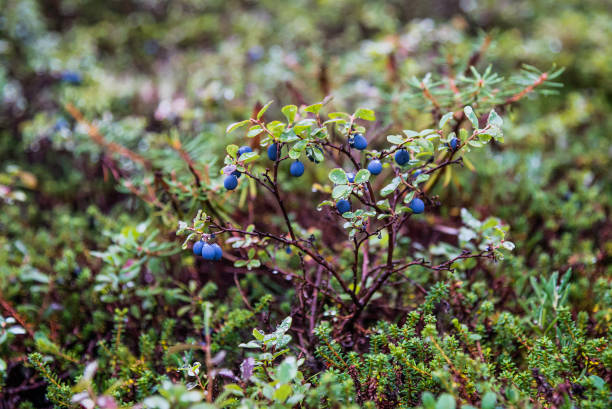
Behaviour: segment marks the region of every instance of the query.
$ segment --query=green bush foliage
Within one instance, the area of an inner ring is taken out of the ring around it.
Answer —
[[[612,21],[606,0],[553,0],[399,2],[351,0],[321,1],[157,0],[133,2],[0,0],[0,408],[422,408],[427,409],[568,408],[609,408],[612,404],[612,266],[612,174],[609,170],[612,127]]]

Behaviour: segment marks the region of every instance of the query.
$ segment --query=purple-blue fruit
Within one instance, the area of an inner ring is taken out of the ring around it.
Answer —
[[[371,174],[376,175],[380,174],[382,171],[382,163],[378,160],[373,160],[368,164],[367,168],[369,172],[370,171]]]
[[[413,213],[418,214],[423,213],[425,208],[424,202],[420,199],[419,198],[415,198],[410,202],[409,207],[413,212]]]
[[[455,137],[454,137],[450,140],[449,145],[449,146],[453,151],[457,149],[459,142],[457,138]]]
[[[237,153],[239,158],[242,154],[246,153],[251,152],[253,152],[252,151],[251,147],[245,145],[239,148]]]
[[[278,144],[274,143],[268,147],[267,152],[268,158],[272,161],[276,161],[278,156]]]
[[[233,190],[237,187],[238,183],[238,178],[234,175],[232,174],[227,176],[224,180],[224,187],[228,190]]]
[[[201,256],[202,254],[202,248],[204,244],[204,242],[202,241],[197,241],[193,246],[193,254],[197,256]]]
[[[206,260],[214,260],[215,256],[215,250],[213,246],[207,243],[204,243],[202,249],[202,257]]]
[[[215,243],[210,246],[213,248],[214,252],[214,258],[212,258],[216,261],[221,260],[223,253],[221,247],[216,243]]]
[[[362,150],[366,149],[368,144],[366,139],[365,138],[362,134],[359,133],[354,135],[349,145],[358,150]]]
[[[410,156],[407,150],[401,149],[402,150],[398,150],[395,154],[395,160],[398,165],[402,166],[404,165],[410,161]]]
[[[80,73],[73,71],[65,71],[61,73],[61,80],[64,82],[75,85],[80,85],[82,81],[82,77]]]
[[[354,183],[355,179],[355,174],[351,172],[347,173],[346,174],[347,178],[350,183]]]
[[[351,211],[351,204],[348,200],[344,199],[340,199],[336,204],[337,209],[341,215],[347,212]]]
[[[305,169],[303,163],[298,160],[297,160],[291,164],[290,169],[290,174],[295,177],[299,177],[303,175]]]

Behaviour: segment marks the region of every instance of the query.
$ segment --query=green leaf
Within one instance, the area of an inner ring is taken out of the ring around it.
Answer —
[[[421,399],[424,407],[426,409],[434,409],[435,405],[435,400],[433,395],[431,392],[425,391],[427,392],[422,393]]]
[[[436,403],[435,408],[436,409],[455,409],[456,405],[456,402],[453,396],[447,393],[442,393],[439,397]]]
[[[496,405],[497,397],[495,393],[491,391],[489,391],[483,395],[481,402],[481,409],[494,409],[495,405]]]
[[[515,246],[515,244],[513,242],[509,241],[504,241],[502,244],[502,246],[506,249],[510,251],[514,250]]]
[[[256,136],[263,132],[263,130],[261,126],[259,125],[255,125],[251,127],[247,133],[247,137],[251,138]]]
[[[247,265],[248,269],[255,268],[257,268],[261,266],[261,262],[257,259],[252,259],[254,260],[250,260]]]
[[[305,108],[304,109],[305,112],[313,113],[313,114],[317,115],[322,107],[323,106],[322,103],[319,103],[315,104],[308,106]],[[331,115],[330,116],[331,118]]]
[[[364,120],[370,121],[374,121],[376,120],[375,116],[374,111],[370,109],[360,108],[358,109],[357,109],[354,115],[355,118],[358,118]]]
[[[439,129],[442,129],[447,122],[453,117],[453,112],[449,112],[445,114],[444,114],[440,120],[439,123]]]
[[[226,129],[226,133],[230,133],[235,130],[241,127],[248,125],[250,122],[250,120],[245,120],[243,121],[242,121],[230,124]]]
[[[383,197],[387,196],[396,190],[399,185],[401,181],[401,177],[395,177],[391,182],[391,183],[382,188],[380,192]]]
[[[262,117],[269,107],[274,101],[270,101],[264,105],[260,110],[257,115],[257,116],[258,121]]]
[[[323,207],[327,205],[328,206],[332,206],[335,204],[330,200],[326,200],[324,201],[323,201],[317,205],[317,210],[320,211]]]
[[[319,163],[323,161],[324,160],[324,156],[322,152],[318,149],[313,149],[313,154],[316,161],[317,162]]]
[[[366,169],[360,169],[355,176],[355,183],[360,184],[368,182],[371,175],[371,173]]]
[[[259,158],[259,154],[256,152],[248,152],[243,154],[242,154],[239,159],[240,162],[247,163],[253,162]]]
[[[330,171],[328,175],[329,179],[335,184],[339,185],[348,183],[348,179],[344,170],[340,168],[335,168]]]
[[[282,384],[279,388],[275,390],[274,395],[274,399],[279,402],[284,402],[291,394],[292,390],[290,385],[286,384]]]
[[[289,356],[280,364],[277,373],[277,377],[280,382],[285,384],[291,382],[297,375],[298,370],[296,358],[292,356]]]
[[[264,337],[265,334],[259,330],[257,329],[253,329],[253,335],[255,339],[259,341],[263,341]]]
[[[503,122],[502,118],[498,115],[494,109],[492,109],[489,114],[488,119],[488,124],[492,125],[496,127],[502,127],[503,123]]]
[[[403,144],[405,141],[404,137],[403,137],[400,135],[388,135],[387,137],[387,141],[392,144],[397,145]]]
[[[410,203],[414,197],[416,193],[416,191],[409,191],[404,198],[404,203]]]
[[[231,144],[226,147],[226,151],[230,157],[235,158],[236,158],[237,152],[239,148],[237,145]]]
[[[287,119],[289,123],[292,123],[294,120],[298,109],[296,105],[286,105],[288,106],[284,106],[281,110]]]
[[[346,185],[338,185],[333,189],[332,194],[333,199],[337,200],[337,199],[345,197],[349,195],[352,190],[350,186]]]
[[[244,396],[244,393],[242,389],[239,385],[235,384],[227,384],[225,385],[224,386],[224,390],[234,395],[240,396],[240,397]]]
[[[388,199],[384,199],[386,200],[379,200],[376,204],[377,206],[383,210],[390,210],[390,205]]]
[[[588,377],[590,382],[595,388],[600,390],[603,389],[606,383],[605,382],[602,378],[596,375],[592,375]]]
[[[475,114],[471,106],[468,106],[464,107],[464,112],[466,116],[470,121],[474,129],[479,129],[478,119]]]
[[[290,317],[286,317],[276,329],[275,332],[281,334],[283,334],[289,330],[291,326],[292,322],[292,318],[289,316]]]
[[[410,138],[414,137],[419,136],[419,132],[418,132],[411,130],[403,130],[403,133],[409,138]]]
[[[296,134],[294,130],[295,129],[286,129],[281,133],[280,137],[280,141],[286,143],[290,143],[300,139],[299,138]]]

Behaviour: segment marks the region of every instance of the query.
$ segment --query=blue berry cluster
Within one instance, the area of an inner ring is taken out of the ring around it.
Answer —
[[[203,256],[204,260],[213,261],[217,261],[221,260],[223,253],[221,248],[217,243],[210,244],[201,240],[193,244],[193,251],[194,255],[199,256]]]

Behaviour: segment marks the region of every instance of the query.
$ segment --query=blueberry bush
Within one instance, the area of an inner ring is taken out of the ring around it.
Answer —
[[[153,0],[129,2],[0,0],[0,408],[202,409],[229,408],[417,408],[422,409],[573,408],[602,409],[612,407],[612,175],[609,170],[612,127],[612,21],[606,0],[422,1],[340,0],[332,1]]]

